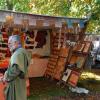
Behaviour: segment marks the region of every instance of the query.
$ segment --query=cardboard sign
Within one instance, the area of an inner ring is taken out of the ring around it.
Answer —
[[[65,73],[62,78],[62,81],[67,82],[68,79],[70,75],[72,70],[71,69],[67,69],[64,73]]]

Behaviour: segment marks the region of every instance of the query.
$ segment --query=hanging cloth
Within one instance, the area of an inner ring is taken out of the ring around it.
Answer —
[[[67,20],[68,30],[69,33],[72,33],[73,31],[73,25],[72,20]]]
[[[71,28],[69,29],[73,28],[72,21],[71,20],[67,20],[68,28]]]
[[[39,31],[35,30],[34,31],[34,39],[33,37],[34,44],[34,48],[32,49],[35,49],[37,45],[37,42],[34,40],[36,40],[37,32]]]
[[[63,46],[61,47],[65,48],[66,46],[66,31],[64,33],[64,37]],[[66,30],[66,27],[65,25],[64,30]]]
[[[84,24],[83,20],[80,20],[79,25],[80,28],[84,28]]]
[[[58,45],[58,49],[60,49],[61,45],[61,27],[59,31],[59,36]]]
[[[2,43],[3,39],[2,32],[0,32],[0,43]]]

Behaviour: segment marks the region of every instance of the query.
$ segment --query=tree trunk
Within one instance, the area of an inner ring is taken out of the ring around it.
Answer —
[[[6,4],[8,5],[6,5],[8,10],[13,10],[13,2],[10,0],[6,0]]]

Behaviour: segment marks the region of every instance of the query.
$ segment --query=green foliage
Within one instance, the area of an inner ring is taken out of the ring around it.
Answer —
[[[31,1],[32,0],[0,0],[0,9],[12,10],[19,11],[27,12],[31,11],[30,5],[29,5]]]
[[[97,33],[99,33],[98,30],[97,30],[100,24],[100,0],[0,0],[0,9],[13,10],[23,12],[27,12],[37,14],[43,14],[55,16],[65,16],[78,18],[81,17],[81,18],[86,17],[84,18],[89,17],[90,19],[89,27],[87,31],[89,32],[93,32],[97,31]]]
[[[65,0],[33,0],[36,10],[37,8],[37,13],[51,15],[52,15],[56,16],[54,15],[59,16],[64,16],[68,14],[68,11],[70,7],[69,6],[68,2]]]
[[[60,98],[61,97],[70,97],[65,100],[70,100],[70,99],[72,100],[71,97],[75,99],[76,100],[78,100],[78,98],[77,99],[73,97],[77,97],[75,96],[79,97],[79,95],[82,97],[82,94],[77,95],[79,94],[76,95],[76,93],[72,93],[69,89],[68,85],[64,86],[63,84],[59,85],[57,85],[57,81],[56,80],[52,80],[42,77],[39,77],[35,78],[30,78],[30,90],[31,96],[27,98],[29,99],[27,100],[62,100],[64,100]],[[95,80],[94,78],[87,78],[89,79],[85,78],[83,80],[81,76],[80,79],[78,83],[78,87],[80,87],[88,89],[92,94],[85,95],[87,96],[85,97],[95,94],[95,92],[99,94],[100,92],[100,80]],[[59,97],[59,98],[59,99],[56,98],[54,99],[54,97]],[[88,77],[88,75],[86,72],[87,76]],[[84,73],[85,75],[85,72]],[[80,100],[80,97],[79,99]]]

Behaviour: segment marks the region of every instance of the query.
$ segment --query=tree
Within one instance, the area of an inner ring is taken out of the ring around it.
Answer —
[[[31,0],[1,0],[0,3],[0,8],[3,9],[17,11],[28,12],[32,11],[31,10],[30,4]]]
[[[35,10],[36,8],[36,13],[43,14],[51,15],[56,16],[65,16],[69,17],[82,18],[88,18],[90,19],[89,24],[87,31],[90,32],[95,32],[98,28],[96,27],[99,27],[100,23],[100,10],[99,12],[100,4],[100,0],[32,0],[32,1],[34,5]],[[33,13],[35,13],[34,10]]]
[[[88,27],[88,30],[86,31],[91,32],[96,32],[94,31],[98,28],[96,27],[99,27],[100,23],[100,10],[99,12],[100,4],[100,0],[74,0],[73,4],[72,2],[72,7],[70,7],[76,9],[76,12],[72,12],[74,11],[72,10],[69,15],[71,16],[78,17],[87,17],[88,18],[89,16],[90,19]]]
[[[100,10],[99,12],[100,6],[100,0],[1,0],[0,3],[0,8],[3,9],[13,10],[23,12],[25,12],[37,14],[43,14],[55,16],[65,16],[69,17],[82,18],[86,17],[90,19],[89,26],[87,31],[90,32],[96,32],[94,31],[99,30],[100,20]]]
[[[56,16],[64,16],[68,14],[70,7],[70,3],[66,0],[32,0],[32,2],[30,3],[34,4],[35,9],[36,7],[37,13],[42,14],[44,14]]]

